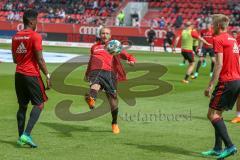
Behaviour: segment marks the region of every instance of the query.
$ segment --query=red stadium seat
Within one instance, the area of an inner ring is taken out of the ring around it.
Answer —
[[[73,20],[74,18],[75,20],[76,16],[75,14],[71,14],[70,16]]]
[[[0,17],[0,21],[6,21],[6,17]]]
[[[47,18],[45,18],[43,22],[44,23],[50,23],[50,20]]]
[[[179,13],[182,13],[182,15],[185,23],[188,20],[192,21],[195,25],[197,23],[196,20],[201,14],[204,7],[209,6],[209,5],[213,6],[213,12],[216,13],[222,13],[227,15],[231,15],[232,14],[231,10],[229,10],[227,5],[226,5],[228,2],[228,0],[210,0],[212,1],[206,0],[184,0],[186,1],[180,0],[171,0],[160,2],[157,0],[149,0],[149,7],[150,9],[153,8],[161,7],[161,16],[165,17],[166,21],[166,23],[174,23],[174,21]],[[179,10],[177,14],[173,13],[173,8],[176,4],[179,8]],[[145,16],[143,20],[141,21],[151,21],[150,16]],[[231,0],[235,3],[237,3],[240,1],[238,0]],[[169,8],[165,7],[170,3],[171,7]],[[147,15],[151,13],[151,11],[147,13]]]

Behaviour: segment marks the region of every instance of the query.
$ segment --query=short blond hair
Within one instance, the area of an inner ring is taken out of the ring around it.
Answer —
[[[111,34],[111,29],[108,27],[104,26],[100,29],[100,33],[101,35],[102,31],[106,29],[110,31]]]
[[[216,25],[220,27],[220,29],[224,30],[227,29],[228,26],[230,21],[229,17],[223,14],[215,14],[212,16],[213,20],[213,25],[216,26]]]
[[[185,25],[186,27],[190,27],[192,25],[191,21],[187,21]]]

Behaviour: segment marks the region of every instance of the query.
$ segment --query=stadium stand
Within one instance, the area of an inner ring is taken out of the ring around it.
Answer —
[[[0,3],[0,21],[17,21],[21,20],[21,16],[23,15],[23,11],[27,8],[35,8],[40,11],[39,20],[40,23],[71,23],[89,25],[97,25],[105,23],[106,19],[114,18],[123,6],[126,1],[120,0],[51,0],[2,0]],[[173,24],[177,28],[187,21],[191,21],[200,28],[205,26],[204,25],[211,20],[208,15],[215,13],[222,13],[228,15],[231,19],[230,26],[240,26],[240,5],[239,0],[195,0],[135,0],[138,2],[149,2],[149,9],[141,21],[141,27],[148,27],[152,24],[159,24],[159,20],[167,26],[169,24]]]
[[[103,21],[105,21],[107,17],[111,16],[115,12],[116,12],[118,8],[121,1],[119,0],[110,1],[110,0],[104,1],[106,0],[28,0],[4,0],[0,2],[0,21],[11,20],[16,20],[14,19],[9,19],[8,15],[13,12],[22,16],[25,9],[30,8],[35,8],[40,11],[39,18],[39,22],[44,23],[65,23],[88,24],[93,24],[97,25]]]
[[[141,22],[141,26],[145,26],[149,25],[149,22],[154,21],[152,20],[159,21],[160,17],[165,17],[165,23],[168,24],[175,24],[176,26],[176,20],[180,13],[183,18],[183,24],[187,21],[191,21],[193,24],[202,26],[201,25],[197,23],[203,23],[204,21],[208,21],[208,15],[218,13],[222,13],[227,15],[231,17],[231,25],[234,26],[240,26],[240,15],[239,17],[240,9],[240,5],[239,0],[230,0],[232,1],[226,0],[211,0],[213,1],[205,0],[170,0],[166,1],[162,0],[151,0],[149,3],[149,10],[142,20]]]
[[[240,15],[239,17],[240,9],[240,5],[239,0],[217,0],[219,1],[211,0],[212,1],[206,0],[174,0],[164,1],[162,0],[160,1],[153,0],[149,2],[149,10],[142,20],[141,25],[141,26],[145,26],[149,25],[149,23],[153,18],[155,21],[159,21],[160,17],[165,17],[165,22],[168,24],[175,24],[176,26],[176,20],[180,13],[183,18],[183,23],[187,21],[190,21],[195,24],[200,26],[201,27],[202,24],[197,24],[200,23],[204,23],[204,22],[209,20],[209,16],[208,15],[215,13],[222,13],[227,15],[231,17],[231,26],[239,26],[240,24]]]

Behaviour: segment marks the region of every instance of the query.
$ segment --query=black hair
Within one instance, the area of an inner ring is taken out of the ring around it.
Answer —
[[[24,13],[23,17],[23,21],[24,25],[28,25],[31,20],[37,19],[38,13],[38,12],[32,9],[28,9],[30,10],[26,10]]]

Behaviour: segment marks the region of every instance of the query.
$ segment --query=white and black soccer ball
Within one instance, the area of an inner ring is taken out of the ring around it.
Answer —
[[[108,52],[113,55],[117,55],[121,53],[122,49],[122,45],[120,41],[116,40],[112,40],[108,42],[107,47],[106,47]]]

